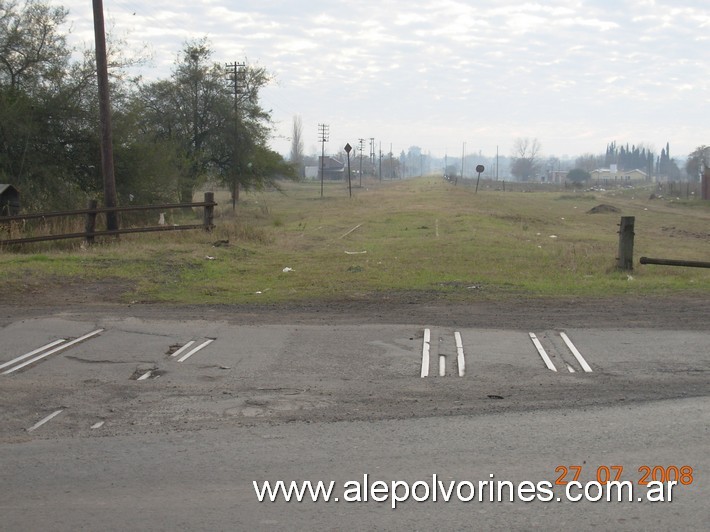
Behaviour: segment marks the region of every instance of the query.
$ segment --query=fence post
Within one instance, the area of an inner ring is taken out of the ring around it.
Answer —
[[[203,221],[204,229],[205,231],[210,232],[214,226],[213,224],[214,216],[214,192],[205,192],[204,197],[204,202],[211,204],[204,207]]]
[[[633,269],[634,226],[635,217],[621,217],[621,221],[619,225],[619,248],[617,261],[617,267],[622,270],[628,271]]]
[[[87,212],[85,220],[85,242],[90,245],[94,243],[94,238],[93,233],[95,232],[96,224],[96,218],[97,214],[95,210],[98,204],[97,200],[89,200],[87,209],[94,212]]]

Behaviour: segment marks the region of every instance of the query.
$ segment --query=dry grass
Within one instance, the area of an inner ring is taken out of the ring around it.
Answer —
[[[274,191],[244,194],[235,214],[225,192],[217,192],[216,230],[210,235],[199,231],[165,234],[132,235],[85,250],[47,251],[40,258],[4,252],[0,257],[3,268],[0,278],[12,284],[13,274],[29,271],[39,276],[56,274],[96,279],[107,276],[135,281],[138,290],[125,298],[193,303],[238,303],[331,298],[362,298],[390,291],[415,292],[457,300],[527,296],[571,296],[600,297],[624,294],[710,293],[710,270],[639,265],[631,275],[614,269],[618,240],[616,233],[620,215],[636,216],[636,255],[707,261],[710,254],[710,206],[701,202],[673,202],[650,200],[646,189],[574,194],[559,191],[529,192],[495,191],[496,184],[484,184],[476,195],[469,181],[455,186],[432,176],[409,181],[389,183],[370,182],[350,198],[343,184],[326,184],[324,199],[320,197],[320,183],[285,184],[283,193]],[[588,210],[603,202],[621,209],[621,214],[587,214]]]

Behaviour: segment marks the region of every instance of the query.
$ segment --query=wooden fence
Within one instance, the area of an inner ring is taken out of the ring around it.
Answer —
[[[211,231],[214,227],[214,207],[218,204],[214,203],[214,196],[213,192],[206,192],[203,202],[180,204],[165,204],[141,206],[98,208],[96,200],[91,200],[86,209],[29,214],[5,217],[0,217],[0,226],[7,224],[11,228],[11,222],[66,217],[84,216],[85,222],[85,228],[83,232],[56,234],[20,238],[0,239],[0,246],[66,239],[83,238],[88,243],[93,243],[96,236],[113,236],[123,234],[196,229],[202,228],[206,231]],[[170,224],[142,227],[121,228],[114,230],[96,230],[96,218],[99,213],[142,211],[160,211],[176,209],[189,209],[203,207],[203,222],[199,224],[177,225]]]

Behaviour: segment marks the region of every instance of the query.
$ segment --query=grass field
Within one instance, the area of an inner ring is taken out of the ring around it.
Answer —
[[[18,250],[0,250],[0,293],[34,291],[49,283],[56,285],[109,281],[125,287],[122,300],[185,303],[265,303],[319,299],[367,299],[405,293],[455,301],[524,297],[606,297],[616,295],[710,294],[710,270],[704,269],[637,265],[640,256],[710,261],[710,202],[649,199],[651,189],[620,189],[603,192],[540,191],[536,192],[504,191],[486,185],[475,194],[471,182],[448,183],[437,177],[425,177],[389,183],[369,182],[362,189],[354,187],[352,199],[343,184],[326,183],[324,197],[320,198],[320,183],[287,183],[282,192],[272,191],[244,194],[234,215],[227,193],[217,192],[217,227],[211,235],[200,231],[123,236],[119,241],[108,240],[87,249],[78,243],[38,244]],[[615,268],[618,245],[617,225],[621,216],[636,216],[635,271],[622,273]],[[620,209],[620,213],[588,214],[589,209],[604,203]],[[229,240],[229,244],[213,247],[215,242]]]

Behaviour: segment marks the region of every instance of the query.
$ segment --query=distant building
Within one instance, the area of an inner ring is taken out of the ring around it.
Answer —
[[[345,163],[337,159],[327,155],[325,158],[319,156],[318,177],[320,179],[320,172],[322,167],[324,174],[323,178],[326,180],[343,180],[345,176]]]
[[[640,169],[628,170],[621,170],[613,167],[609,169],[597,169],[590,172],[593,180],[624,181],[639,181],[648,179],[648,174]]]
[[[548,171],[546,177],[545,175],[544,179],[547,183],[562,184],[566,181],[567,176],[569,172],[565,171]]]

